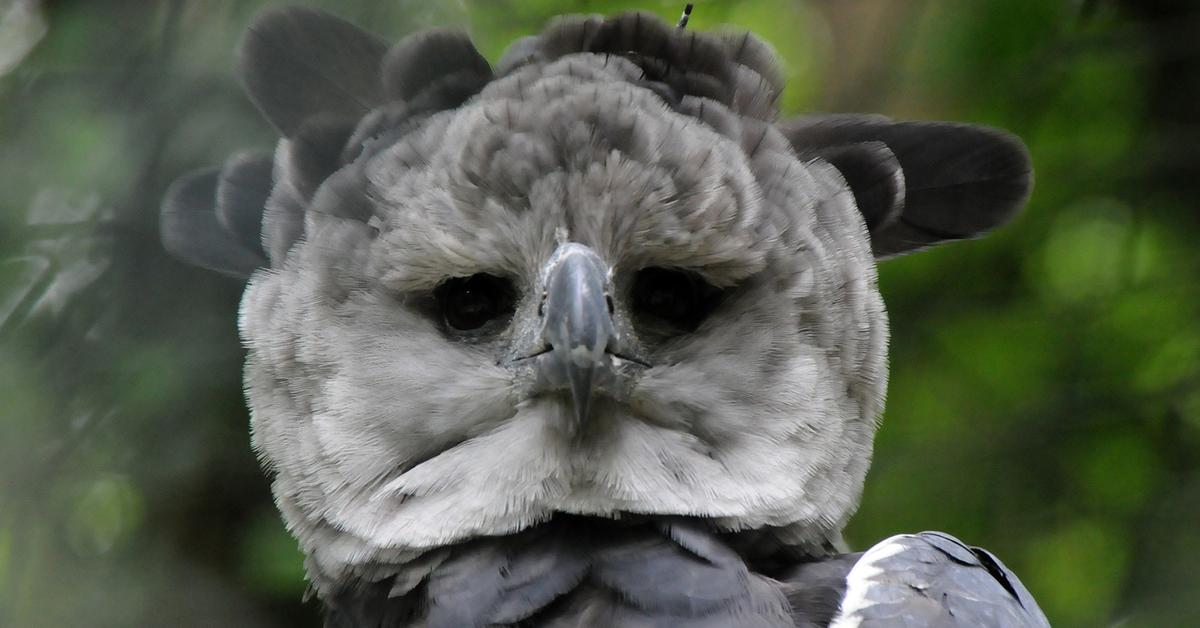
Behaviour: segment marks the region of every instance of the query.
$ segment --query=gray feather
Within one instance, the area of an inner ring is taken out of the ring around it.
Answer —
[[[829,626],[833,628],[856,626],[875,628],[902,625],[956,628],[1041,628],[1050,626],[1031,596],[1015,576],[990,553],[967,546],[953,537],[939,532],[925,532],[921,534],[896,536],[882,542],[866,552],[847,576],[848,588],[839,614]]]
[[[168,189],[161,208],[160,219],[160,235],[165,248],[175,256],[192,264],[238,278],[248,277],[254,270],[265,263],[261,255],[224,227],[218,217],[215,206],[221,172],[215,167],[190,174],[178,180]]]
[[[380,626],[384,619],[423,609],[422,625],[440,628],[524,625],[548,626],[587,625],[686,627],[690,628],[735,626],[784,628],[793,626],[789,605],[775,582],[749,572],[743,561],[700,523],[683,520],[635,523],[603,522],[567,517],[515,535],[477,540],[451,549],[452,557],[434,568],[425,587],[414,590],[408,597],[388,598],[383,586],[349,590],[339,597],[338,622],[352,616],[363,620],[362,626]],[[701,554],[720,558],[715,564]],[[677,539],[686,539],[686,548]]]
[[[303,236],[305,228],[305,214],[308,204],[293,179],[299,172],[289,164],[291,157],[290,140],[282,140],[278,143],[274,157],[274,170],[276,183],[265,205],[262,224],[262,238],[263,246],[273,267],[280,265],[293,244]]]
[[[671,27],[649,13],[632,12],[609,19],[574,16],[559,19],[534,41],[522,41],[506,54],[500,66],[508,72],[534,60],[549,61],[571,54],[582,52],[621,56],[632,61],[642,69],[642,82],[664,86],[653,90],[671,101],[688,96],[708,99],[726,106],[740,114],[771,121],[776,113],[776,102],[782,87],[782,78],[773,54],[763,42],[750,36],[715,36]]]
[[[358,121],[325,114],[305,119],[288,143],[289,157],[284,175],[303,199],[311,199],[319,186],[345,163],[342,158],[348,141]]]
[[[224,230],[234,236],[243,246],[257,255],[265,262],[265,255],[262,247],[261,226],[265,205],[273,186],[273,160],[269,154],[247,152],[235,155],[228,159],[222,167],[216,192],[216,214],[219,223]]]
[[[384,100],[380,76],[383,58],[387,50],[386,42],[350,23],[323,12],[299,7],[269,9],[259,16],[248,29],[242,41],[238,57],[238,70],[247,93],[263,114],[284,136],[294,135],[307,118],[323,114],[356,120]]]
[[[854,196],[856,206],[863,217],[870,232],[875,233],[888,227],[899,218],[904,208],[905,196],[905,184],[904,171],[895,155],[885,143],[876,141],[826,146],[809,149],[809,153],[802,153],[802,157],[810,155],[820,157],[837,168],[845,178]]]
[[[405,38],[390,49],[385,58],[383,69],[383,86],[389,99],[411,101],[427,91],[444,91],[452,93],[475,93],[493,78],[491,68],[466,34],[459,31],[440,29],[435,29],[415,34]]]
[[[526,64],[534,62],[538,57],[541,42],[539,36],[526,36],[516,40],[505,49],[496,68],[496,74],[503,76]]]
[[[800,153],[817,152],[830,147],[861,142],[883,142],[900,162],[905,184],[903,208],[896,220],[881,225],[871,233],[873,251],[879,259],[926,247],[943,241],[977,237],[1005,223],[1013,217],[1027,198],[1032,187],[1032,168],[1028,152],[1019,140],[1006,132],[982,126],[943,122],[894,122],[877,115],[832,115],[801,117],[782,124],[780,128]]]
[[[487,540],[471,544],[456,551],[454,557],[435,570],[428,585],[428,625],[432,628],[452,628],[515,623],[529,618],[581,583],[588,569],[588,560],[578,539],[565,538],[562,527],[546,529],[508,539]]]

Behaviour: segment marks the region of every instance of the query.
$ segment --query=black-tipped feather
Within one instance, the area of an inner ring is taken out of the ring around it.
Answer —
[[[175,256],[189,263],[239,278],[245,278],[266,261],[259,254],[243,245],[233,234],[226,230],[218,219],[215,207],[220,171],[214,167],[190,174],[176,181],[167,191],[160,213],[160,234],[165,248]]]
[[[250,26],[239,47],[238,70],[247,93],[264,115],[287,139],[276,152],[273,167],[264,156],[244,170],[241,164],[225,173],[218,190],[217,216],[222,228],[253,253],[277,265],[305,231],[305,213],[311,210],[346,216],[367,216],[370,212],[350,186],[362,180],[360,176],[343,176],[327,194],[318,193],[335,172],[394,143],[430,114],[458,106],[479,92],[494,77],[491,68],[464,33],[439,29],[410,36],[389,50],[381,39],[341,19],[316,10],[290,7],[265,11]],[[649,14],[629,13],[609,19],[572,17],[556,21],[539,36],[523,39],[501,64],[506,72],[524,63],[552,61],[562,56],[583,52],[623,56],[644,70],[637,83],[656,92],[669,105],[682,112],[684,98],[713,100],[731,107],[736,114],[772,121],[783,80],[769,47],[749,35],[711,35],[672,28]],[[171,250],[191,250],[185,259],[210,267],[237,267],[222,271],[240,276],[246,266],[243,254],[225,264],[219,258],[228,249],[223,241],[202,237],[193,243],[172,242]]]
[[[264,115],[284,136],[292,136],[306,119],[323,114],[356,120],[384,100],[380,76],[383,57],[387,51],[387,44],[376,36],[350,23],[323,12],[299,7],[287,7],[265,11],[250,27],[242,41],[238,57],[238,70],[248,94]]]
[[[777,58],[773,50],[762,40],[748,32],[742,33],[724,35],[722,38],[733,62],[744,66],[761,76],[772,90],[779,91],[784,83],[782,72]]]
[[[387,54],[384,62],[382,78],[386,94],[392,100],[411,100],[442,81],[473,86],[476,91],[492,79],[492,69],[465,33],[453,30],[435,29],[411,35],[397,43]],[[446,81],[450,77],[457,77],[450,81]]]
[[[902,167],[905,186],[903,209],[895,220],[872,231],[872,247],[878,259],[923,248],[943,241],[977,237],[1005,223],[1015,215],[1029,195],[1032,185],[1032,167],[1028,152],[1019,139],[1001,130],[975,125],[944,122],[894,122],[877,115],[833,115],[804,117],[781,124],[781,129],[799,153],[817,152],[826,147],[865,142],[883,142],[892,152]]]
[[[216,215],[221,226],[246,248],[266,260],[262,245],[261,226],[265,204],[273,188],[273,160],[269,154],[245,152],[237,154],[228,159],[222,168],[216,192]]]
[[[904,173],[899,161],[884,142],[866,142],[818,147],[801,156],[815,155],[827,161],[842,173],[854,196],[857,207],[862,215],[869,230],[875,232],[891,224],[902,214],[905,198],[905,182]]]
[[[535,40],[518,42],[504,56],[499,66],[504,73],[531,61],[546,61],[581,52],[623,56],[643,68],[643,83],[665,85],[668,89],[652,86],[665,99],[688,96],[708,98],[730,107],[740,114],[766,120],[774,120],[776,100],[782,88],[781,75],[768,47],[752,37],[720,36],[673,28],[653,16],[643,13],[626,13],[610,19],[575,16],[558,19]]]
[[[288,146],[289,153],[285,175],[303,199],[310,200],[324,181],[345,164],[342,159],[348,141],[355,129],[358,119],[342,118],[330,115],[319,115],[304,121],[290,140]]]
[[[247,92],[264,114],[290,140],[277,155],[275,187],[263,215],[262,246],[251,246],[257,209],[251,199],[263,197],[265,160],[255,161],[254,172],[229,171],[220,186],[217,217],[221,227],[258,255],[264,247],[275,264],[303,233],[304,213],[326,179],[351,161],[368,156],[397,140],[428,114],[461,105],[492,79],[492,71],[465,34],[441,29],[411,36],[389,50],[379,38],[341,19],[311,9],[287,8],[265,11],[249,29],[240,49],[239,67]],[[819,156],[833,163],[845,176],[871,232],[872,249],[879,259],[946,241],[978,236],[1011,219],[1028,195],[1033,180],[1029,157],[1021,142],[1003,131],[970,125],[933,122],[893,122],[879,115],[804,116],[779,126],[801,157]],[[559,19],[538,36],[521,40],[502,60],[502,74],[526,63],[549,61],[580,52],[622,56],[643,68],[640,84],[652,90],[677,111],[703,112],[706,100],[724,104],[743,120],[726,130],[734,138],[750,119],[772,122],[783,79],[769,47],[747,34],[716,36],[673,28],[648,14],[630,13],[611,18],[575,17]],[[172,243],[172,250],[191,249],[190,259],[206,259],[205,266],[244,266],[244,260],[217,264],[217,250],[199,254],[204,243]],[[366,209],[354,206],[342,215],[368,215]],[[354,196],[343,183],[337,197]]]

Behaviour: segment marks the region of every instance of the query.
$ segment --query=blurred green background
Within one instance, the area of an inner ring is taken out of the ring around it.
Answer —
[[[893,326],[891,394],[863,504],[847,535],[858,549],[894,533],[938,528],[993,550],[1020,575],[1057,626],[1200,626],[1200,249],[1200,3],[1183,0],[748,0],[697,3],[693,28],[727,24],[757,32],[780,51],[789,79],[785,111],[878,111],[895,117],[980,122],[1009,128],[1029,143],[1037,173],[1037,188],[1025,214],[995,236],[885,263],[880,277]],[[156,205],[173,177],[244,147],[270,147],[273,135],[241,94],[231,71],[233,47],[260,1],[0,1],[0,626],[317,626],[318,607],[305,601],[301,556],[281,525],[249,444],[234,320],[240,285],[169,260],[157,244]],[[492,60],[512,38],[537,31],[556,13],[645,9],[675,20],[683,4],[675,1],[328,0],[326,8],[392,38],[435,24],[467,27]]]

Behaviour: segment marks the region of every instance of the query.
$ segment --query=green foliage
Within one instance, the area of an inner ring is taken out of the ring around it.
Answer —
[[[305,574],[303,564],[303,556],[295,541],[283,526],[276,511],[264,508],[246,528],[240,543],[240,577],[246,586],[268,595],[296,599],[303,595]]]
[[[1191,34],[1197,16],[1171,17],[1168,1],[940,0],[925,2],[778,0],[699,1],[690,27],[709,30],[725,24],[759,33],[780,52],[789,85],[781,103],[789,115],[806,110],[877,111],[897,117],[953,119],[1006,126],[1027,140],[1037,170],[1037,187],[1026,213],[992,237],[886,262],[879,273],[893,326],[891,393],[861,511],[846,533],[857,548],[899,532],[939,528],[992,550],[1018,572],[1057,626],[1186,626],[1200,615],[1200,525],[1200,263],[1195,119],[1179,119],[1179,102],[1200,94],[1200,39]],[[81,2],[43,3],[47,34],[22,63],[0,81],[0,479],[0,625],[212,625],[281,626],[318,625],[315,606],[303,604],[302,558],[272,509],[267,483],[249,447],[234,319],[239,286],[169,261],[156,243],[156,205],[173,177],[243,148],[269,149],[272,134],[240,93],[231,71],[238,33],[265,2],[162,1],[153,3]],[[472,0],[468,2],[310,0],[393,39],[434,24],[465,26],[493,61],[513,39],[536,32],[555,14],[642,9],[674,21],[684,4],[673,0]]]
[[[1109,618],[1131,556],[1129,534],[1111,521],[1082,518],[1067,522],[1060,527],[1031,538],[1027,546],[1025,561],[1038,566],[1036,570],[1028,570],[1024,576],[1027,586],[1039,593],[1039,601],[1049,617],[1055,618],[1057,625],[1099,625]]]

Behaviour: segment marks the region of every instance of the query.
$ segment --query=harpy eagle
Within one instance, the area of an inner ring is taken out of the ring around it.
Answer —
[[[251,25],[240,47],[238,71],[250,98],[283,137],[273,154],[246,153],[177,181],[164,200],[161,227],[165,247],[184,260],[248,280],[239,317],[254,445],[272,479],[277,508],[305,554],[308,575],[332,626],[756,626],[1046,626],[1047,621],[1025,588],[993,555],[937,532],[892,537],[859,554],[842,550],[839,534],[859,502],[886,385],[888,323],[876,284],[876,260],[984,232],[1008,220],[1027,198],[1033,174],[1021,141],[999,130],[945,122],[898,122],[870,114],[776,118],[781,79],[771,50],[751,34],[715,35],[674,27],[646,14],[558,18],[539,35],[517,41],[493,69],[462,32],[431,29],[391,45],[336,17],[300,7],[269,10]]]

